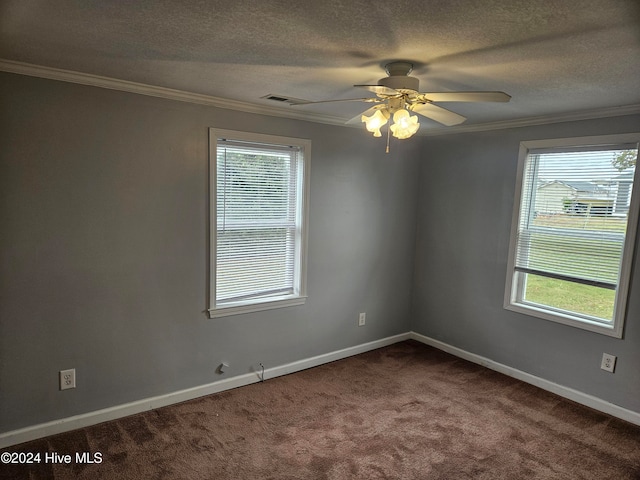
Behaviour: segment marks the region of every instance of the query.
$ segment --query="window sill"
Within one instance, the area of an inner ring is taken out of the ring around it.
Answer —
[[[302,305],[306,303],[306,295],[293,298],[276,299],[270,300],[262,300],[258,302],[251,303],[237,304],[213,308],[209,309],[209,318],[216,318],[243,314],[267,310],[283,308],[294,306]]]
[[[550,310],[527,304],[515,303],[504,304],[505,309],[526,315],[535,317],[578,328],[589,331],[617,338],[622,338],[622,332],[615,328],[613,322],[610,325],[603,322],[592,321]]]

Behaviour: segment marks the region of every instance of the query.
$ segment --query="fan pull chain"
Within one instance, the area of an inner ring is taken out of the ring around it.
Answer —
[[[387,141],[385,154],[386,153],[388,154],[390,150],[389,148],[390,136],[390,126],[388,126],[387,133]]]

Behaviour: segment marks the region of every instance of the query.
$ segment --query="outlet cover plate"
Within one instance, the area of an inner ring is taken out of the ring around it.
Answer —
[[[60,390],[64,390],[69,389],[76,388],[76,374],[75,369],[64,370],[60,371]]]
[[[603,353],[603,355],[601,365],[601,369],[613,373],[614,371],[617,357],[613,355],[605,353]]]

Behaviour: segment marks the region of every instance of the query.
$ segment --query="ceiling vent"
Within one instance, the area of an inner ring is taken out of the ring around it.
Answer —
[[[284,103],[291,105],[300,102],[305,102],[304,100],[288,97],[286,97],[281,95],[269,94],[262,97],[261,98],[263,99],[270,100],[275,102]]]

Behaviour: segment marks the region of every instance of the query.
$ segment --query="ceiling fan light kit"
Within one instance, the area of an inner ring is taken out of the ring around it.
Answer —
[[[360,120],[365,123],[366,129],[373,134],[374,137],[381,137],[382,135],[379,129],[387,123],[390,116],[388,110],[378,109],[370,116],[362,115]]]
[[[394,124],[389,127],[394,137],[401,139],[405,139],[411,137],[417,132],[419,125],[417,116],[411,116],[409,112],[405,109],[402,109],[395,112],[393,116]]]
[[[417,132],[420,126],[417,115],[411,115],[411,112],[415,113],[447,126],[457,125],[465,121],[465,117],[433,103],[436,102],[508,102],[511,98],[507,93],[496,91],[443,92],[419,92],[419,79],[408,75],[413,69],[413,64],[406,61],[397,61],[384,65],[388,76],[379,80],[377,85],[354,85],[354,87],[363,88],[375,94],[377,97],[319,101],[321,102],[306,101],[294,102],[293,105],[334,102],[359,101],[379,104],[370,108],[347,123],[353,123],[358,120],[364,123],[367,130],[372,133],[374,137],[382,137],[380,129],[392,119],[393,123],[389,125],[387,140],[387,154],[389,150],[389,133],[399,139],[409,138]]]

